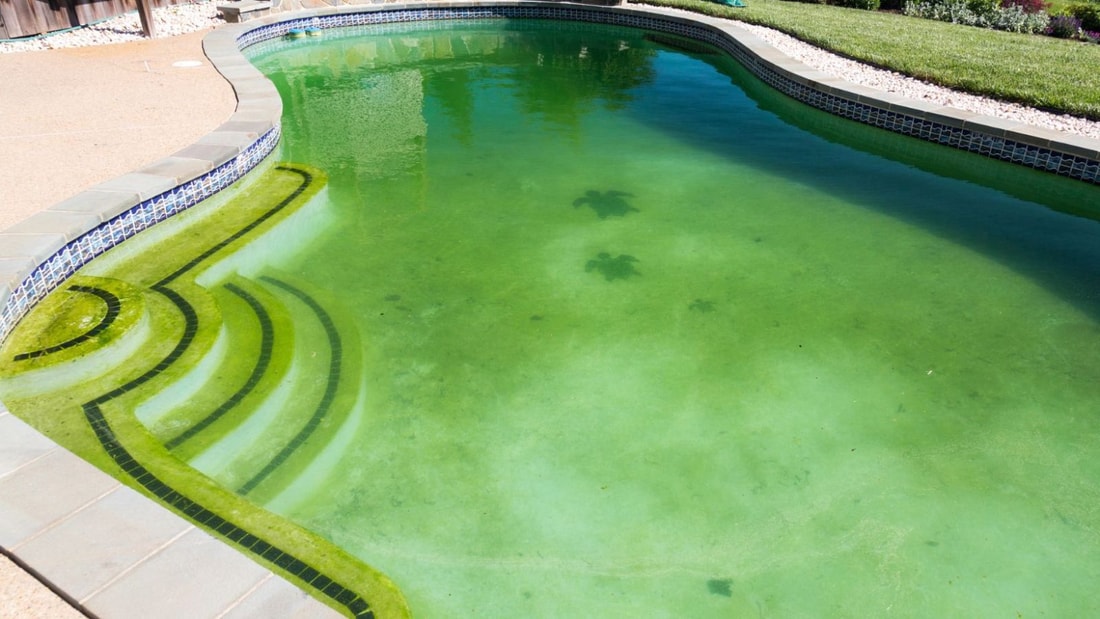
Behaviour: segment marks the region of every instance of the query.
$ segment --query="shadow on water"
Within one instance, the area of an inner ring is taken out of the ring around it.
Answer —
[[[606,219],[610,217],[623,217],[632,212],[641,212],[636,208],[630,205],[626,198],[633,197],[630,193],[612,190],[602,192],[597,190],[588,190],[585,195],[573,201],[574,208],[586,206],[592,209],[597,215],[599,219]]]
[[[595,258],[587,262],[585,268],[586,272],[596,271],[604,276],[605,280],[609,282],[620,279],[625,280],[631,277],[641,275],[634,265],[639,261],[634,256],[621,254],[613,258],[608,252],[600,252]]]
[[[1100,187],[892,133],[822,112],[783,95],[760,81],[729,56],[692,55],[729,78],[736,89],[694,111],[692,122],[682,122],[657,110],[660,100],[631,109],[648,125],[684,141],[796,183],[805,185],[859,206],[917,225],[941,237],[981,252],[1046,287],[1100,321]]]

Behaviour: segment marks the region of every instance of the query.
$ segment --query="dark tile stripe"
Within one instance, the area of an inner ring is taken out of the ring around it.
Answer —
[[[41,357],[74,347],[93,338],[106,329],[117,319],[121,309],[121,301],[117,296],[106,290],[89,286],[73,285],[67,289],[75,292],[91,294],[97,296],[105,302],[107,311],[103,318],[94,326],[86,332],[62,343],[42,349],[16,355],[13,361],[19,361]]]
[[[306,424],[297,434],[265,467],[237,490],[242,494],[248,494],[263,481],[312,435],[326,415],[334,399],[340,382],[342,365],[342,344],[340,336],[329,314],[310,296],[303,291],[287,283],[264,275],[261,280],[272,284],[290,293],[308,306],[322,324],[329,342],[330,352],[329,373],[324,394],[313,414]]]
[[[259,354],[255,365],[246,382],[229,398],[199,422],[164,444],[170,451],[175,449],[207,428],[235,407],[248,395],[253,391],[266,372],[270,364],[274,345],[274,331],[272,321],[266,309],[257,299],[239,287],[231,283],[226,283],[225,288],[245,301],[255,314],[261,328],[261,344]]]

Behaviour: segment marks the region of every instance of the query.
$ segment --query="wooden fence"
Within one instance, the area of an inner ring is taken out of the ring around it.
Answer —
[[[0,39],[19,38],[90,24],[137,9],[137,0],[0,0]],[[184,3],[188,0],[146,0],[152,7],[159,7]]]

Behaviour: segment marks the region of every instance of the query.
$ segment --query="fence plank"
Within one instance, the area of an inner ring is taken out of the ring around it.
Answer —
[[[20,38],[94,23],[138,9],[138,0],[0,0],[0,38]],[[151,8],[181,4],[189,0],[144,0]]]

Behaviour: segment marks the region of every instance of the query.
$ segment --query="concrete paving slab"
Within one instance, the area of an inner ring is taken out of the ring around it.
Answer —
[[[172,156],[160,160],[141,169],[142,173],[169,178],[173,180],[175,184],[181,184],[198,177],[212,170],[214,166],[210,160]]]
[[[156,196],[175,187],[174,179],[158,175],[139,172],[133,172],[109,180],[99,184],[93,188],[99,191],[116,191],[137,194],[142,201]]]
[[[66,245],[67,242],[63,233],[14,233],[0,232],[0,258],[8,259],[24,257],[33,259],[36,264],[42,263]]]
[[[239,147],[215,144],[194,144],[178,151],[175,155],[182,158],[198,158],[208,160],[216,167],[222,165],[238,155],[240,151]]]
[[[0,478],[0,546],[12,548],[53,526],[79,509],[86,506],[121,484],[69,452],[58,448],[21,468],[13,474]]]
[[[34,566],[37,571],[76,600],[82,600],[152,555],[172,540],[194,526],[128,487],[121,486],[42,534],[12,549],[23,561]]]
[[[51,211],[78,212],[85,212],[95,214],[100,222],[105,222],[128,210],[140,202],[138,194],[114,191],[93,191],[89,190],[67,199],[51,207]]]
[[[88,229],[93,228],[100,223],[98,216],[94,214],[74,211],[61,211],[47,210],[35,214],[28,218],[9,228],[4,232],[14,234],[48,234],[61,232],[67,241],[72,241],[85,233]]]
[[[233,606],[267,576],[268,572],[224,543],[197,529],[192,529],[162,550],[83,602],[92,613],[104,617],[126,618],[193,619],[217,617]]]
[[[58,448],[54,443],[39,433],[24,422],[13,415],[0,409],[0,478],[6,477],[18,469]]]
[[[319,603],[301,590],[280,578],[272,577],[265,580],[220,619],[249,619],[273,617],[283,617],[287,619],[337,619],[344,616],[336,611]]]

